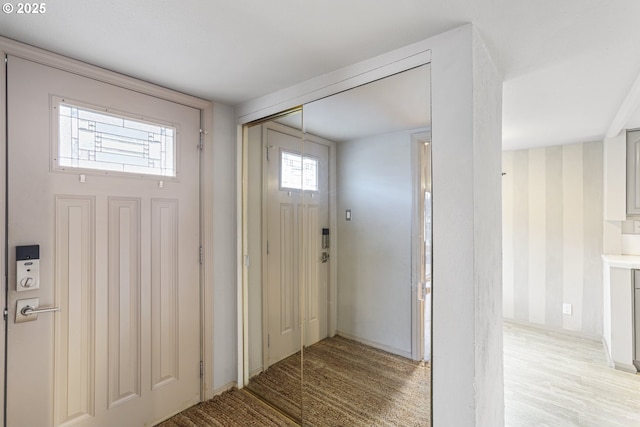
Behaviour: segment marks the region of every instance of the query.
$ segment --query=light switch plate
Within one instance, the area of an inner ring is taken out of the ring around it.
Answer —
[[[563,303],[563,314],[566,315],[572,315],[572,304],[567,303]]]

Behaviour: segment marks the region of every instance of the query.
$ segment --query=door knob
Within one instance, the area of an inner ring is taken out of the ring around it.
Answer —
[[[20,313],[24,316],[48,312],[53,312],[58,311],[61,309],[58,307],[44,308],[40,309],[31,307],[32,306],[26,305],[28,306],[21,308]]]
[[[40,313],[55,312],[61,309],[58,307],[49,307],[39,308],[39,298],[31,298],[27,299],[16,300],[16,304],[15,323],[20,323],[37,320]]]

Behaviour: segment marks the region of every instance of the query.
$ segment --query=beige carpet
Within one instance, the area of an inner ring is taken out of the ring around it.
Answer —
[[[186,410],[157,426],[158,427],[247,427],[251,426],[270,427],[293,427],[298,425],[251,395],[241,390],[234,389],[206,402],[201,403]]]
[[[320,342],[304,350],[304,387],[300,388],[300,353],[292,356],[272,366],[264,373],[252,379],[249,388],[285,412],[294,415],[297,419],[301,414],[304,427],[361,427],[384,426],[421,427],[430,425],[430,367],[341,337],[334,337]]]

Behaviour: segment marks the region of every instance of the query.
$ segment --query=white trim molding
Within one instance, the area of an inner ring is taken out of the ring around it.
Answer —
[[[6,55],[11,55],[52,67],[99,81],[184,105],[199,109],[205,109],[212,102],[189,95],[108,70],[22,43],[0,36],[0,49]]]
[[[629,119],[638,108],[640,105],[640,75],[639,73],[634,82],[627,93],[627,95],[620,106],[609,127],[607,130],[605,137],[608,138],[612,138],[621,133],[625,128]]]
[[[240,104],[236,109],[236,113],[239,124],[245,124],[319,99],[328,96],[425,64],[431,62],[431,53],[428,41],[422,41],[337,70],[306,81],[286,89]]]

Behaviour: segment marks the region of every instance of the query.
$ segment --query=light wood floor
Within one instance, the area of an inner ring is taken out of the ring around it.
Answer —
[[[589,427],[640,427],[640,376],[619,371],[607,366],[602,343],[564,334],[549,332],[535,328],[506,322],[504,328],[505,427],[570,427],[574,426]],[[195,425],[176,421],[173,425],[183,427]],[[276,426],[281,424],[262,422],[261,426]],[[196,424],[202,426],[215,426],[220,424]]]
[[[640,426],[640,376],[615,370],[606,365],[605,354],[601,343],[568,335],[544,331],[534,328],[505,322],[504,329],[505,427],[562,426],[625,427]]]

